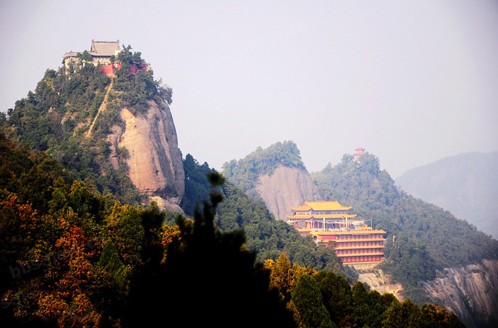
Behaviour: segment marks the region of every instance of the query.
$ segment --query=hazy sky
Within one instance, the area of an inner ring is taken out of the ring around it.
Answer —
[[[305,164],[310,172],[322,170],[329,162],[336,165],[345,153],[352,153],[358,145],[379,157],[382,166],[395,178],[411,168],[464,152],[498,150],[498,1],[486,0],[350,1],[257,1],[144,1],[52,1],[0,0],[0,110],[5,111],[34,88],[47,69],[58,69],[65,52],[89,50],[91,40],[117,40],[142,53],[142,57],[152,65],[155,76],[173,88],[173,103],[171,107],[183,156],[190,152],[200,163],[207,162],[218,170],[227,161],[244,157],[259,146],[266,147],[278,141],[292,140],[299,146]]]

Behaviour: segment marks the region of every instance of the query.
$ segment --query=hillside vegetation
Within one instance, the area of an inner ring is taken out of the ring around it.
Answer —
[[[463,220],[456,219],[452,214],[438,207],[413,197],[398,189],[388,173],[380,169],[379,160],[373,155],[366,152],[357,163],[352,155],[345,155],[340,163],[334,166],[330,164],[321,171],[311,174],[320,196],[324,200],[335,200],[352,207],[359,217],[372,221],[374,227],[387,231],[386,237],[385,260],[382,266],[394,279],[405,287],[404,296],[420,304],[429,301],[422,288],[421,282],[434,279],[437,271],[446,268],[478,263],[483,259],[498,259],[498,242],[491,238]],[[228,181],[239,187],[254,199],[260,199],[255,187],[260,175],[269,174],[279,165],[304,168],[299,152],[294,142],[276,143],[266,149],[259,149],[240,160],[228,162],[224,168]]]
[[[152,70],[130,73],[130,66],[145,63],[139,52],[132,53],[127,46],[115,58],[123,64],[117,72],[111,89],[111,79],[103,74],[100,67],[88,64],[70,68],[68,73],[63,67],[56,71],[51,69],[47,70],[33,93],[30,91],[26,97],[16,102],[14,108],[9,110],[7,115],[0,115],[0,125],[7,136],[33,149],[45,152],[56,159],[75,176],[96,188],[103,193],[112,193],[121,200],[130,203],[139,203],[143,198],[133,185],[127,173],[124,161],[116,171],[108,159],[112,147],[106,138],[114,125],[124,128],[124,123],[120,116],[118,109],[126,107],[133,113],[142,113],[148,109],[147,101],[165,101],[171,103],[171,89],[161,86],[160,82],[154,80]],[[123,162],[127,157],[126,149],[120,147],[118,157]],[[106,111],[98,113],[107,93]]]
[[[498,259],[498,241],[494,240],[465,221],[457,219],[450,213],[438,207],[417,199],[397,189],[387,171],[380,170],[378,157],[366,153],[357,164],[351,155],[345,155],[340,163],[334,166],[329,164],[323,171],[312,174],[323,198],[330,200],[338,200],[344,204],[351,205],[360,217],[373,220],[374,227],[387,230],[387,242],[385,252],[386,259],[383,268],[406,287],[406,296],[420,303],[427,300],[419,284],[422,280],[430,280],[435,277],[436,271],[448,267],[462,266],[467,264],[476,263],[483,259]]]
[[[232,181],[243,191],[255,199],[261,199],[256,189],[256,184],[260,176],[266,174],[271,175],[276,168],[280,165],[287,167],[294,167],[302,169],[306,171],[304,164],[300,156],[300,152],[296,144],[291,141],[286,141],[282,142],[278,142],[265,149],[260,147],[255,151],[251,153],[244,158],[239,160],[232,160],[224,164],[222,170],[223,175],[230,181]]]
[[[392,295],[370,292],[359,282],[352,287],[345,279],[329,271],[318,271],[293,263],[282,253],[276,261],[257,262],[255,253],[244,247],[245,235],[243,231],[222,232],[214,225],[217,206],[225,200],[221,190],[224,178],[212,171],[208,176],[211,185],[209,199],[194,215],[194,221],[178,215],[175,225],[167,225],[176,214],[161,211],[153,204],[144,208],[123,204],[110,194],[102,195],[75,177],[47,155],[21,148],[0,133],[0,177],[3,185],[0,191],[0,240],[3,246],[0,255],[0,322],[7,327],[134,327],[152,326],[160,322],[190,327],[201,325],[228,327],[276,326],[281,327],[324,327],[347,326],[396,327],[400,324],[421,327],[463,327],[455,315],[434,304],[426,304],[421,308],[409,301],[400,303]],[[212,315],[220,311],[225,312],[222,316]],[[37,189],[30,192],[34,182]]]
[[[116,57],[122,64],[112,81],[103,75],[98,67],[83,65],[69,68],[69,72],[48,70],[37,88],[5,115],[0,115],[0,288],[0,321],[4,326],[23,327],[142,327],[158,324],[188,326],[253,327],[257,326],[308,327],[362,326],[379,327],[413,326],[426,327],[461,327],[461,322],[453,314],[434,304],[417,305],[409,301],[399,302],[391,294],[381,295],[356,282],[354,272],[343,266],[332,250],[301,236],[284,222],[275,220],[262,202],[247,195],[253,189],[252,179],[262,172],[270,175],[278,164],[304,169],[297,147],[292,142],[280,143],[268,150],[259,150],[240,163],[240,170],[230,163],[234,176],[240,176],[245,187],[241,190],[205,164],[199,165],[191,155],[184,159],[186,191],[181,205],[186,215],[160,209],[156,202],[147,203],[130,180],[126,158],[133,156],[124,148],[116,148],[121,164],[117,170],[108,159],[112,147],[106,137],[114,127],[127,128],[117,109],[124,108],[136,117],[143,117],[153,101],[171,103],[171,89],[161,87],[153,78],[152,70],[139,70],[132,74],[130,68],[136,65],[145,66],[140,53],[133,53],[128,46]],[[415,263],[428,259],[440,260],[437,253],[410,236],[404,236],[400,227],[399,238],[412,238]],[[496,249],[477,238],[481,251],[496,253]],[[405,262],[404,246],[399,250]],[[391,196],[381,196],[388,202]]]
[[[276,260],[282,252],[286,253],[292,261],[304,266],[318,270],[327,269],[348,277],[351,282],[357,275],[352,271],[345,269],[333,251],[321,245],[317,245],[311,238],[304,238],[294,229],[286,223],[275,219],[265,206],[262,201],[252,199],[233,184],[228,181],[223,185],[222,192],[226,200],[218,206],[216,223],[222,231],[231,231],[244,230],[247,238],[246,243],[248,248],[257,252],[259,260],[271,259]],[[181,205],[187,215],[193,215],[196,204],[200,205],[209,198],[210,187],[206,176],[213,171],[206,162],[201,166],[189,153],[184,162],[186,178],[186,189],[184,198]]]

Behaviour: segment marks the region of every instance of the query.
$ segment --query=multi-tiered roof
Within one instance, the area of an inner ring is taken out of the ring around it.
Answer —
[[[356,214],[350,213],[352,206],[344,206],[336,201],[316,201],[314,202],[304,202],[299,206],[291,209],[292,213],[287,215],[288,223],[297,229],[302,236],[310,235],[318,242],[322,242],[328,245],[333,246],[338,257],[342,259],[343,263],[350,264],[365,264],[369,263],[374,264],[383,260],[384,239],[385,231],[374,229],[366,224],[366,220],[358,218]]]

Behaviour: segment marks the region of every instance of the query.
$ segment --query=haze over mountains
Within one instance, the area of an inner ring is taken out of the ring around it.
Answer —
[[[480,230],[498,239],[498,152],[483,153],[473,152],[445,158],[435,162],[410,170],[396,179],[396,185],[413,196],[441,207],[449,211],[458,218],[465,220],[476,226]]]
[[[207,178],[213,171],[206,162],[201,166],[190,153],[183,159],[170,109],[172,91],[156,80],[141,54],[124,47],[116,57],[109,56],[110,73],[84,53],[66,67],[46,71],[36,90],[17,102],[15,108],[6,115],[0,115],[0,144],[1,210],[10,214],[1,223],[3,244],[13,247],[0,265],[0,274],[12,277],[11,263],[39,263],[41,254],[55,260],[61,251],[73,258],[67,267],[65,261],[48,263],[49,269],[20,280],[7,279],[0,296],[11,304],[7,316],[20,312],[28,321],[34,308],[40,320],[81,320],[57,309],[67,307],[81,308],[82,302],[93,311],[82,311],[97,323],[101,317],[118,322],[123,310],[106,306],[115,302],[103,295],[107,288],[114,290],[126,308],[129,281],[144,283],[176,305],[176,296],[168,298],[168,279],[154,274],[163,289],[155,290],[154,282],[147,279],[165,261],[175,261],[175,249],[181,254],[190,240],[202,254],[203,264],[187,271],[195,275],[211,265],[220,269],[230,280],[214,273],[224,287],[231,286],[230,281],[245,281],[221,267],[232,267],[230,260],[205,261],[211,256],[217,257],[217,250],[241,249],[259,253],[256,258],[268,264],[286,258],[313,275],[310,270],[327,270],[332,273],[347,276],[346,291],[357,273],[341,262],[332,249],[301,235],[283,220],[289,208],[309,199],[339,200],[366,219],[375,221],[375,226],[386,231],[385,260],[381,267],[404,286],[404,297],[420,305],[432,301],[448,307],[471,327],[498,321],[496,314],[487,310],[496,304],[498,289],[486,285],[498,286],[498,278],[487,271],[498,271],[498,242],[441,208],[417,199],[398,189],[387,171],[381,169],[379,158],[367,152],[357,158],[346,153],[338,164],[328,164],[322,171],[310,174],[304,165],[297,145],[291,141],[279,142],[265,149],[259,148],[241,160],[232,160],[223,167],[226,183],[217,175],[216,184]],[[353,293],[351,309],[345,310],[344,319],[357,323],[340,326],[363,326],[367,324],[359,295],[371,295],[372,300],[381,296],[368,293],[360,283]],[[215,212],[206,202],[202,208],[205,217],[218,228],[226,235],[214,233],[214,225],[204,224],[196,204],[210,198],[212,203],[223,201]],[[175,215],[168,209],[195,216],[193,230],[187,221],[177,220],[177,228],[163,226],[164,222],[173,223]],[[22,228],[29,232],[25,234],[15,227],[24,204],[28,206],[27,220]],[[38,293],[24,304],[16,302],[29,290],[34,290]],[[67,283],[63,295],[55,282],[61,274]],[[216,285],[201,281],[199,286],[212,288],[209,295],[217,292]],[[222,240],[212,251],[207,251],[206,235],[215,244]],[[399,308],[394,297],[389,297],[393,314]],[[184,293],[179,283],[178,295],[189,297],[197,291]],[[199,238],[190,239],[188,231],[200,231]],[[116,286],[100,286],[99,281],[112,281]],[[183,243],[166,249],[160,247],[176,241]],[[300,311],[317,309],[306,302]],[[458,272],[460,278],[447,282],[453,272]],[[146,292],[137,299],[154,300]],[[131,306],[140,320],[140,307]],[[388,306],[375,316],[380,321]],[[169,275],[172,282],[185,275]],[[414,309],[419,309],[412,303],[402,303]],[[296,279],[285,283],[293,288]],[[443,286],[452,286],[450,295]],[[180,229],[180,236],[170,229]]]

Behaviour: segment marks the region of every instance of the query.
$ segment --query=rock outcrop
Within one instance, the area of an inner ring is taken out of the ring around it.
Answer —
[[[149,101],[149,109],[146,114],[134,114],[126,108],[121,109],[121,117],[125,124],[124,129],[114,126],[112,132],[107,139],[112,142],[110,160],[114,167],[124,160],[126,164],[129,177],[134,185],[141,193],[146,195],[157,203],[159,207],[177,211],[181,211],[179,205],[184,194],[184,174],[182,156],[178,143],[176,131],[168,104]],[[115,159],[120,149],[126,149],[126,154],[123,159]]]
[[[256,186],[257,191],[267,206],[271,213],[273,213],[276,219],[285,220],[287,215],[292,207],[296,207],[304,201],[311,201],[320,199],[319,195],[310,175],[307,171],[299,168],[291,168],[279,165],[271,175],[263,175],[259,177]]]
[[[495,327],[498,322],[498,260],[483,260],[481,263],[469,265],[459,268],[448,268],[438,273],[437,278],[424,284],[424,288],[434,303],[438,303],[443,305],[448,309],[454,312],[464,323],[468,327]]]
[[[358,276],[358,281],[365,283],[367,283],[372,290],[375,290],[381,294],[390,293],[394,295],[400,302],[404,301],[404,297],[402,295],[403,290],[403,286],[399,283],[394,283],[389,275],[386,275],[382,269],[374,268],[370,269],[362,270],[357,268]]]

